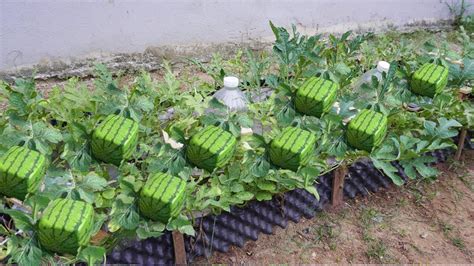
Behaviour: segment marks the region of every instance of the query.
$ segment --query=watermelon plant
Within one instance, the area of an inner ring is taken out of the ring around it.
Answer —
[[[0,82],[0,92],[3,110],[0,114],[0,172],[1,212],[10,216],[15,223],[1,226],[3,237],[0,255],[6,262],[27,265],[86,262],[92,264],[104,261],[106,252],[125,239],[157,237],[167,230],[194,235],[194,218],[210,213],[216,214],[253,200],[269,200],[275,195],[298,188],[305,189],[318,198],[318,193],[313,185],[320,175],[367,157],[398,186],[405,182],[392,163],[398,161],[410,179],[432,180],[438,174],[431,164],[434,159],[426,154],[432,151],[451,147],[460,127],[473,127],[473,102],[461,102],[457,96],[459,87],[472,85],[472,42],[462,27],[449,42],[445,36],[422,32],[415,36],[396,33],[355,35],[351,31],[339,36],[303,35],[294,26],[291,32],[270,23],[276,39],[271,53],[240,51],[229,60],[216,53],[208,64],[196,61],[180,70],[179,77],[168,62],[163,64],[162,78],[156,80],[144,71],[129,83],[120,72],[114,75],[102,65],[97,65],[92,89],[75,77],[45,93],[36,87],[33,79],[17,79],[14,84]],[[221,86],[223,75],[236,75],[242,78],[242,86],[251,100],[246,113],[231,112],[210,97]],[[355,80],[380,59],[388,60],[391,66],[388,72],[359,88],[354,88]],[[211,78],[196,77],[196,67]],[[462,50],[451,51],[449,43],[454,42]]]

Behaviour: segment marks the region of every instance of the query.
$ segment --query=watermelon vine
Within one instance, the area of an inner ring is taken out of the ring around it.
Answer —
[[[398,160],[410,179],[434,179],[438,171],[429,165],[434,159],[425,155],[431,151],[455,146],[452,140],[461,127],[474,128],[474,108],[472,102],[458,100],[459,87],[471,86],[474,79],[474,47],[467,31],[456,31],[458,51],[450,50],[445,37],[435,43],[430,35],[426,37],[427,42],[420,48],[402,35],[358,35],[348,32],[339,37],[304,36],[295,29],[291,32],[270,23],[276,39],[272,52],[241,51],[228,61],[216,54],[208,64],[194,61],[178,76],[167,62],[163,66],[163,76],[158,82],[150,73],[142,72],[130,83],[123,82],[121,74],[114,76],[102,65],[97,65],[93,84],[73,78],[47,92],[36,88],[34,79],[17,79],[14,84],[0,81],[0,91],[3,110],[0,115],[0,173],[1,213],[14,221],[0,225],[1,235],[0,259],[25,265],[104,261],[107,251],[124,239],[158,237],[166,230],[176,230],[191,235],[195,234],[192,220],[203,215],[228,211],[232,205],[243,205],[252,200],[270,200],[274,195],[298,188],[306,189],[318,198],[314,185],[318,176],[367,156],[398,186],[405,182],[391,162]],[[249,110],[244,113],[230,112],[211,95],[221,85],[223,77],[229,73],[242,77],[241,86],[250,99]],[[356,89],[353,81],[372,67],[377,59],[390,60],[390,70]],[[204,80],[193,77],[197,68],[211,78]],[[242,134],[246,128],[252,128],[254,134]]]

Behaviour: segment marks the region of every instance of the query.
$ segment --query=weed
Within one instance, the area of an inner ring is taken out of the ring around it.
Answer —
[[[467,12],[467,11],[471,5],[466,2],[465,0],[460,0],[462,1],[453,1],[450,3],[446,3],[450,12],[453,17],[453,24],[458,27],[462,25],[466,18]]]
[[[465,245],[464,241],[460,238],[456,237],[455,237],[451,238],[451,240],[452,244],[461,250],[465,250]]]
[[[473,193],[474,191],[474,182],[471,176],[468,175],[470,174],[465,174],[461,175],[456,176],[462,181],[465,186],[469,188]]]
[[[384,257],[386,256],[387,248],[384,243],[383,241],[379,240],[377,241],[373,241],[369,246],[366,252],[366,254],[369,259],[372,259],[378,262],[383,262]]]
[[[410,193],[413,195],[415,204],[420,205],[428,201],[432,201],[436,196],[439,193],[435,190],[426,190],[426,186],[425,183],[428,182],[432,182],[427,180],[423,180],[419,182],[421,183],[415,184],[409,188]]]
[[[397,203],[397,207],[403,208],[407,206],[409,204],[406,198],[399,198]]]
[[[439,224],[444,235],[451,243],[452,245],[456,247],[460,250],[464,252],[466,251],[466,248],[464,240],[459,237],[457,230],[455,230],[456,228],[452,225],[443,221],[440,221]]]
[[[406,237],[407,235],[407,231],[406,230],[402,228],[403,229],[399,229],[398,232],[399,236],[402,237]]]
[[[370,242],[374,241],[374,239],[370,233],[370,229],[371,229],[375,218],[378,214],[378,211],[374,209],[370,208],[364,208],[360,216],[360,224],[362,227],[362,237],[365,242]]]
[[[337,230],[335,225],[326,223],[324,224],[319,226],[315,229],[316,239],[318,241],[331,241],[335,238],[336,238],[338,234],[338,230]]]
[[[378,210],[371,208],[364,208],[364,209],[361,214],[361,221],[366,227],[370,227],[371,226],[375,223],[381,223],[383,220],[383,214],[378,211]]]
[[[340,229],[339,225],[332,223],[328,222],[324,222],[323,224],[312,227],[310,231],[314,236],[313,242],[314,241],[320,243],[327,246],[331,250],[336,250],[337,246],[337,237],[338,237],[340,233]]]

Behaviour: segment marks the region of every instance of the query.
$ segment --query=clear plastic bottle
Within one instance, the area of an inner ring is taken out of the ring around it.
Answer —
[[[385,61],[379,61],[377,64],[376,68],[370,70],[364,73],[359,79],[355,85],[356,89],[360,88],[363,84],[368,83],[370,83],[372,79],[372,76],[375,76],[380,82],[382,79],[382,74],[383,72],[387,73],[390,67],[389,63]]]
[[[232,111],[246,111],[248,107],[248,101],[246,96],[238,87],[239,83],[239,79],[236,77],[229,76],[224,78],[224,87],[217,91],[214,95],[214,97],[228,107]]]

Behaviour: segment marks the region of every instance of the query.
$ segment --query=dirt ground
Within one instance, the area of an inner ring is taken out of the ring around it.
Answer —
[[[260,235],[257,242],[248,241],[243,248],[232,247],[228,253],[216,253],[209,259],[203,258],[196,263],[268,264],[273,263],[307,264],[312,263],[474,263],[474,150],[464,153],[464,161],[460,163],[449,161],[439,167],[441,174],[438,180],[431,182],[414,182],[402,188],[394,188],[362,198],[347,201],[341,209],[328,211],[321,213],[311,220],[303,220],[297,224],[290,223],[286,229],[276,228],[273,235]]]

